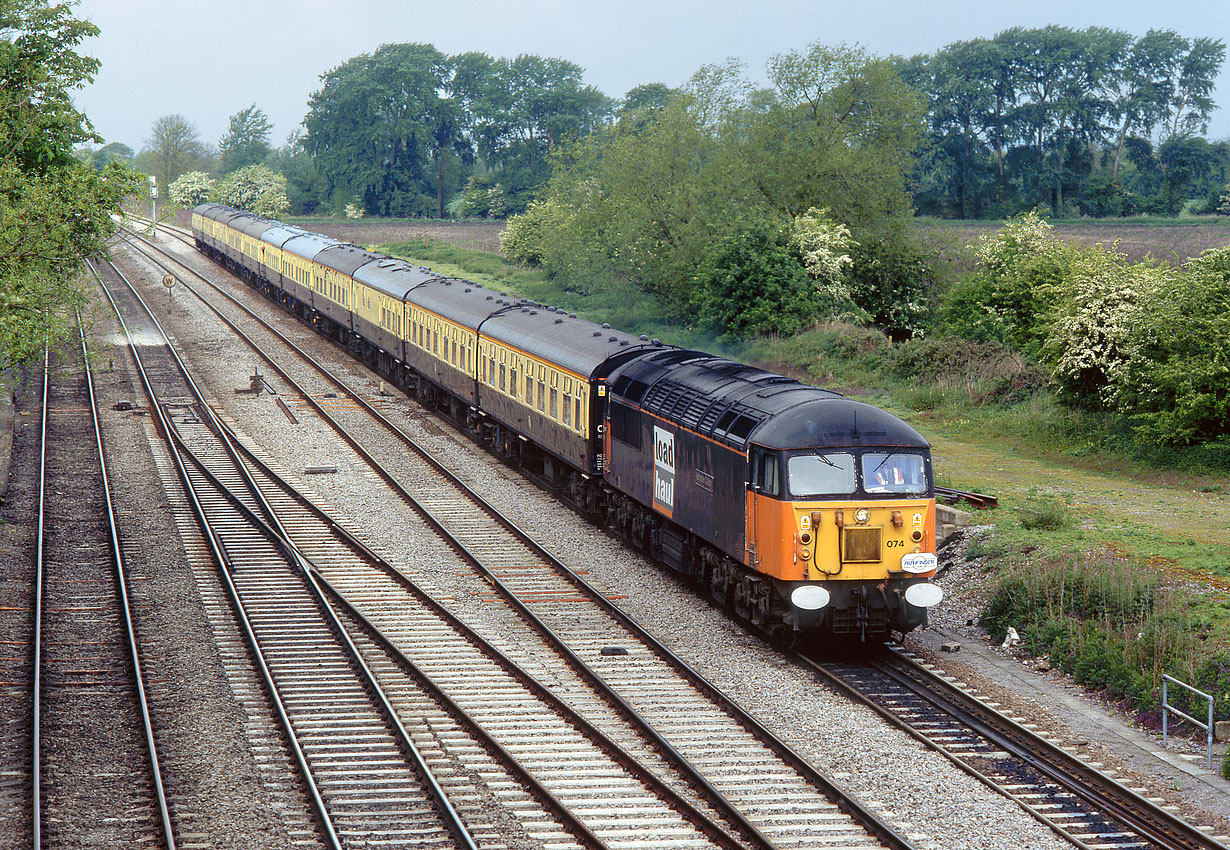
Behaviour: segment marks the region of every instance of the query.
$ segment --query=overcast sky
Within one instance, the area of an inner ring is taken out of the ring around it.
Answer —
[[[158,117],[179,112],[196,126],[201,140],[216,145],[227,129],[229,117],[254,102],[275,125],[270,141],[277,147],[300,125],[323,73],[384,43],[428,42],[447,54],[477,51],[504,58],[526,53],[565,58],[585,68],[585,81],[615,99],[639,84],[658,82],[677,87],[701,66],[733,57],[745,62],[750,78],[763,82],[766,61],[774,54],[805,48],[809,43],[858,43],[875,55],[931,53],[953,42],[992,35],[1013,26],[1106,26],[1138,36],[1153,28],[1175,30],[1187,38],[1206,36],[1230,41],[1229,0],[1175,0],[1148,3],[1118,0],[1034,0],[1030,3],[908,0],[762,0],[742,3],[695,0],[507,0],[208,0],[82,0],[75,13],[94,22],[103,31],[82,48],[102,61],[95,83],[75,98],[104,139],[141,149]],[[1230,139],[1230,63],[1226,63],[1219,78],[1209,138]]]

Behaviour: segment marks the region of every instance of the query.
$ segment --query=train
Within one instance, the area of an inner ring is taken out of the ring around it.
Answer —
[[[778,639],[885,642],[923,625],[944,594],[936,582],[936,505],[929,443],[909,424],[878,407],[740,362],[623,331],[367,249],[216,203],[193,208],[190,225],[198,249],[347,349],[426,406],[451,418],[507,463],[521,467],[589,517],[670,569],[751,626]]]

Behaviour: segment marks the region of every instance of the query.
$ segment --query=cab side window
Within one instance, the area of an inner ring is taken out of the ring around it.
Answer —
[[[761,450],[755,450],[753,454],[753,484],[755,488],[766,495],[777,497],[780,493],[780,487],[779,460],[777,455]]]

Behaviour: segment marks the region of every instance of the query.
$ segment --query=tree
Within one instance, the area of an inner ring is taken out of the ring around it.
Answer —
[[[166,187],[182,174],[193,170],[210,171],[209,162],[211,158],[211,150],[199,140],[196,126],[178,113],[157,118],[151,129],[151,136],[146,142],[146,152],[149,156],[151,172],[157,179],[160,186]]]
[[[118,161],[122,163],[129,163],[133,160],[134,152],[129,146],[121,143],[110,143],[100,148],[91,155],[91,161],[95,168],[101,171],[109,162]]]
[[[514,209],[521,210],[550,176],[549,154],[567,140],[583,138],[595,130],[612,113],[613,103],[598,90],[582,83],[583,69],[563,59],[524,54],[512,60],[494,59],[484,54],[472,53],[453,58],[452,92],[463,105],[464,123],[476,150],[505,191]]]
[[[310,97],[303,145],[326,177],[335,203],[359,198],[367,211],[381,215],[415,216],[430,215],[436,206],[431,178],[431,159],[438,143],[438,122],[452,118],[441,103],[448,72],[446,57],[429,44],[383,44],[375,53],[356,57],[322,76],[323,87]]]
[[[228,130],[219,143],[220,164],[219,169],[222,174],[227,174],[247,166],[264,162],[271,151],[268,139],[272,126],[264,112],[253,104],[230,117]]]
[[[271,153],[266,162],[272,170],[285,176],[287,181],[286,189],[290,213],[308,215],[315,213],[327,204],[329,197],[328,181],[321,173],[313,157],[304,149],[302,132],[296,131],[291,133],[283,147]]]
[[[179,207],[185,209],[190,209],[205,203],[214,189],[215,185],[214,181],[205,172],[189,172],[182,175],[170,184],[167,190],[167,195],[170,200]]]
[[[99,63],[77,52],[82,41],[99,33],[94,25],[72,18],[69,5],[50,6],[42,0],[16,0],[0,5],[0,349],[0,371],[40,353],[44,343],[66,338],[73,326],[73,309],[86,303],[85,289],[78,276],[84,257],[103,251],[117,227],[111,216],[119,211],[119,202],[134,187],[134,174],[114,161],[100,171],[72,154],[74,147],[84,142],[100,142],[85,117],[72,106],[71,93],[91,81]]]
[[[624,116],[634,112],[650,112],[663,109],[674,94],[674,90],[661,83],[651,83],[635,87],[627,92],[619,106],[619,115]]]
[[[261,164],[241,168],[224,179],[218,188],[218,195],[223,204],[264,217],[276,217],[285,213],[289,206],[286,190],[286,178]]]
[[[768,66],[773,98],[765,110],[747,115],[748,132],[743,145],[745,166],[755,186],[770,207],[793,218],[813,207],[831,209],[833,217],[856,230],[878,226],[888,219],[907,217],[913,209],[904,181],[913,164],[912,154],[922,138],[922,108],[915,93],[901,80],[891,62],[871,59],[861,48],[813,44],[805,51],[774,55]]]

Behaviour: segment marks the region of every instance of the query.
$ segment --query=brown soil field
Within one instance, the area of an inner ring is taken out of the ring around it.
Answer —
[[[505,226],[504,221],[479,222],[402,221],[398,220],[341,220],[313,219],[292,222],[334,238],[368,246],[425,238],[437,240],[463,248],[495,252],[499,250],[499,237]]]
[[[1102,245],[1108,248],[1118,242],[1118,250],[1134,263],[1147,257],[1181,263],[1207,249],[1230,247],[1230,220],[1193,224],[1150,223],[1132,220],[1091,220],[1087,222],[1065,222],[1054,225],[1054,231],[1060,238],[1082,246]],[[916,224],[924,239],[942,249],[957,265],[962,265],[959,255],[961,247],[976,243],[981,235],[995,233],[1001,225],[984,222],[921,220]]]

